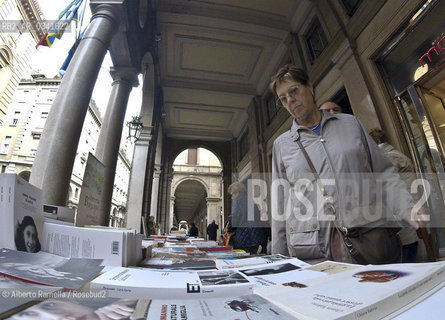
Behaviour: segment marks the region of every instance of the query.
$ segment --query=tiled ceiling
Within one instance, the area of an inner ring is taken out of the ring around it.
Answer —
[[[238,136],[247,119],[246,109],[254,96],[263,94],[266,89],[272,70],[281,58],[277,53],[277,49],[283,46],[283,41],[289,34],[292,15],[296,11],[299,1],[291,0],[157,0],[156,5],[158,31],[161,35],[161,40],[158,44],[161,82],[164,92],[164,103],[166,114],[165,128],[167,135],[173,138],[190,139],[200,139],[216,141],[228,141]]]

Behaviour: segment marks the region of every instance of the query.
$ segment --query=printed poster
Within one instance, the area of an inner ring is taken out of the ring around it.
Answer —
[[[89,153],[86,165],[79,201],[79,204],[76,219],[76,226],[82,227],[86,225],[101,225],[102,218],[99,214],[100,201],[103,188],[105,166],[95,157],[90,153]]]

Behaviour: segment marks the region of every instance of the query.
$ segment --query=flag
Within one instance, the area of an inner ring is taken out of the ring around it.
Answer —
[[[80,34],[78,38],[70,49],[67,56],[62,65],[59,71],[59,75],[62,77],[64,76],[70,62],[71,61],[74,54],[81,41],[86,30],[86,27]]]
[[[56,38],[59,39],[61,38],[66,28],[73,20],[78,21],[83,12],[81,9],[79,14],[79,9],[83,1],[84,0],[73,0],[59,15],[59,19],[55,26],[40,39],[36,46],[37,49],[41,45],[51,47],[54,42]]]

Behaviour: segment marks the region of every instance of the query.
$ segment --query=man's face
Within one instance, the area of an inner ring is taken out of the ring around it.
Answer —
[[[327,102],[323,104],[322,104],[320,108],[320,110],[325,110],[330,113],[333,114],[337,114],[342,113],[342,111],[341,107],[336,104],[332,102]]]

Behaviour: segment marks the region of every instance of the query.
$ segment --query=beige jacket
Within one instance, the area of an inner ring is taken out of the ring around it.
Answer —
[[[386,224],[388,220],[401,220],[402,213],[413,206],[413,201],[393,167],[355,117],[347,114],[331,114],[323,111],[320,136],[305,127],[299,125],[294,121],[291,129],[277,138],[273,147],[271,196],[272,200],[272,253],[279,253],[307,260],[329,258],[329,240],[331,221],[335,217],[338,225],[347,227],[370,226],[380,226]],[[308,164],[296,141],[301,140],[315,167],[336,210],[335,216],[327,215],[320,189]]]
[[[416,178],[416,174],[414,172],[414,168],[411,160],[405,155],[399,151],[394,148],[391,144],[387,143],[382,143],[378,145],[378,146],[391,162],[395,168],[396,172],[399,173],[400,177],[404,182],[408,190]],[[411,227],[406,227],[401,230],[398,234],[403,245],[414,243],[418,241],[418,237],[416,231]]]

